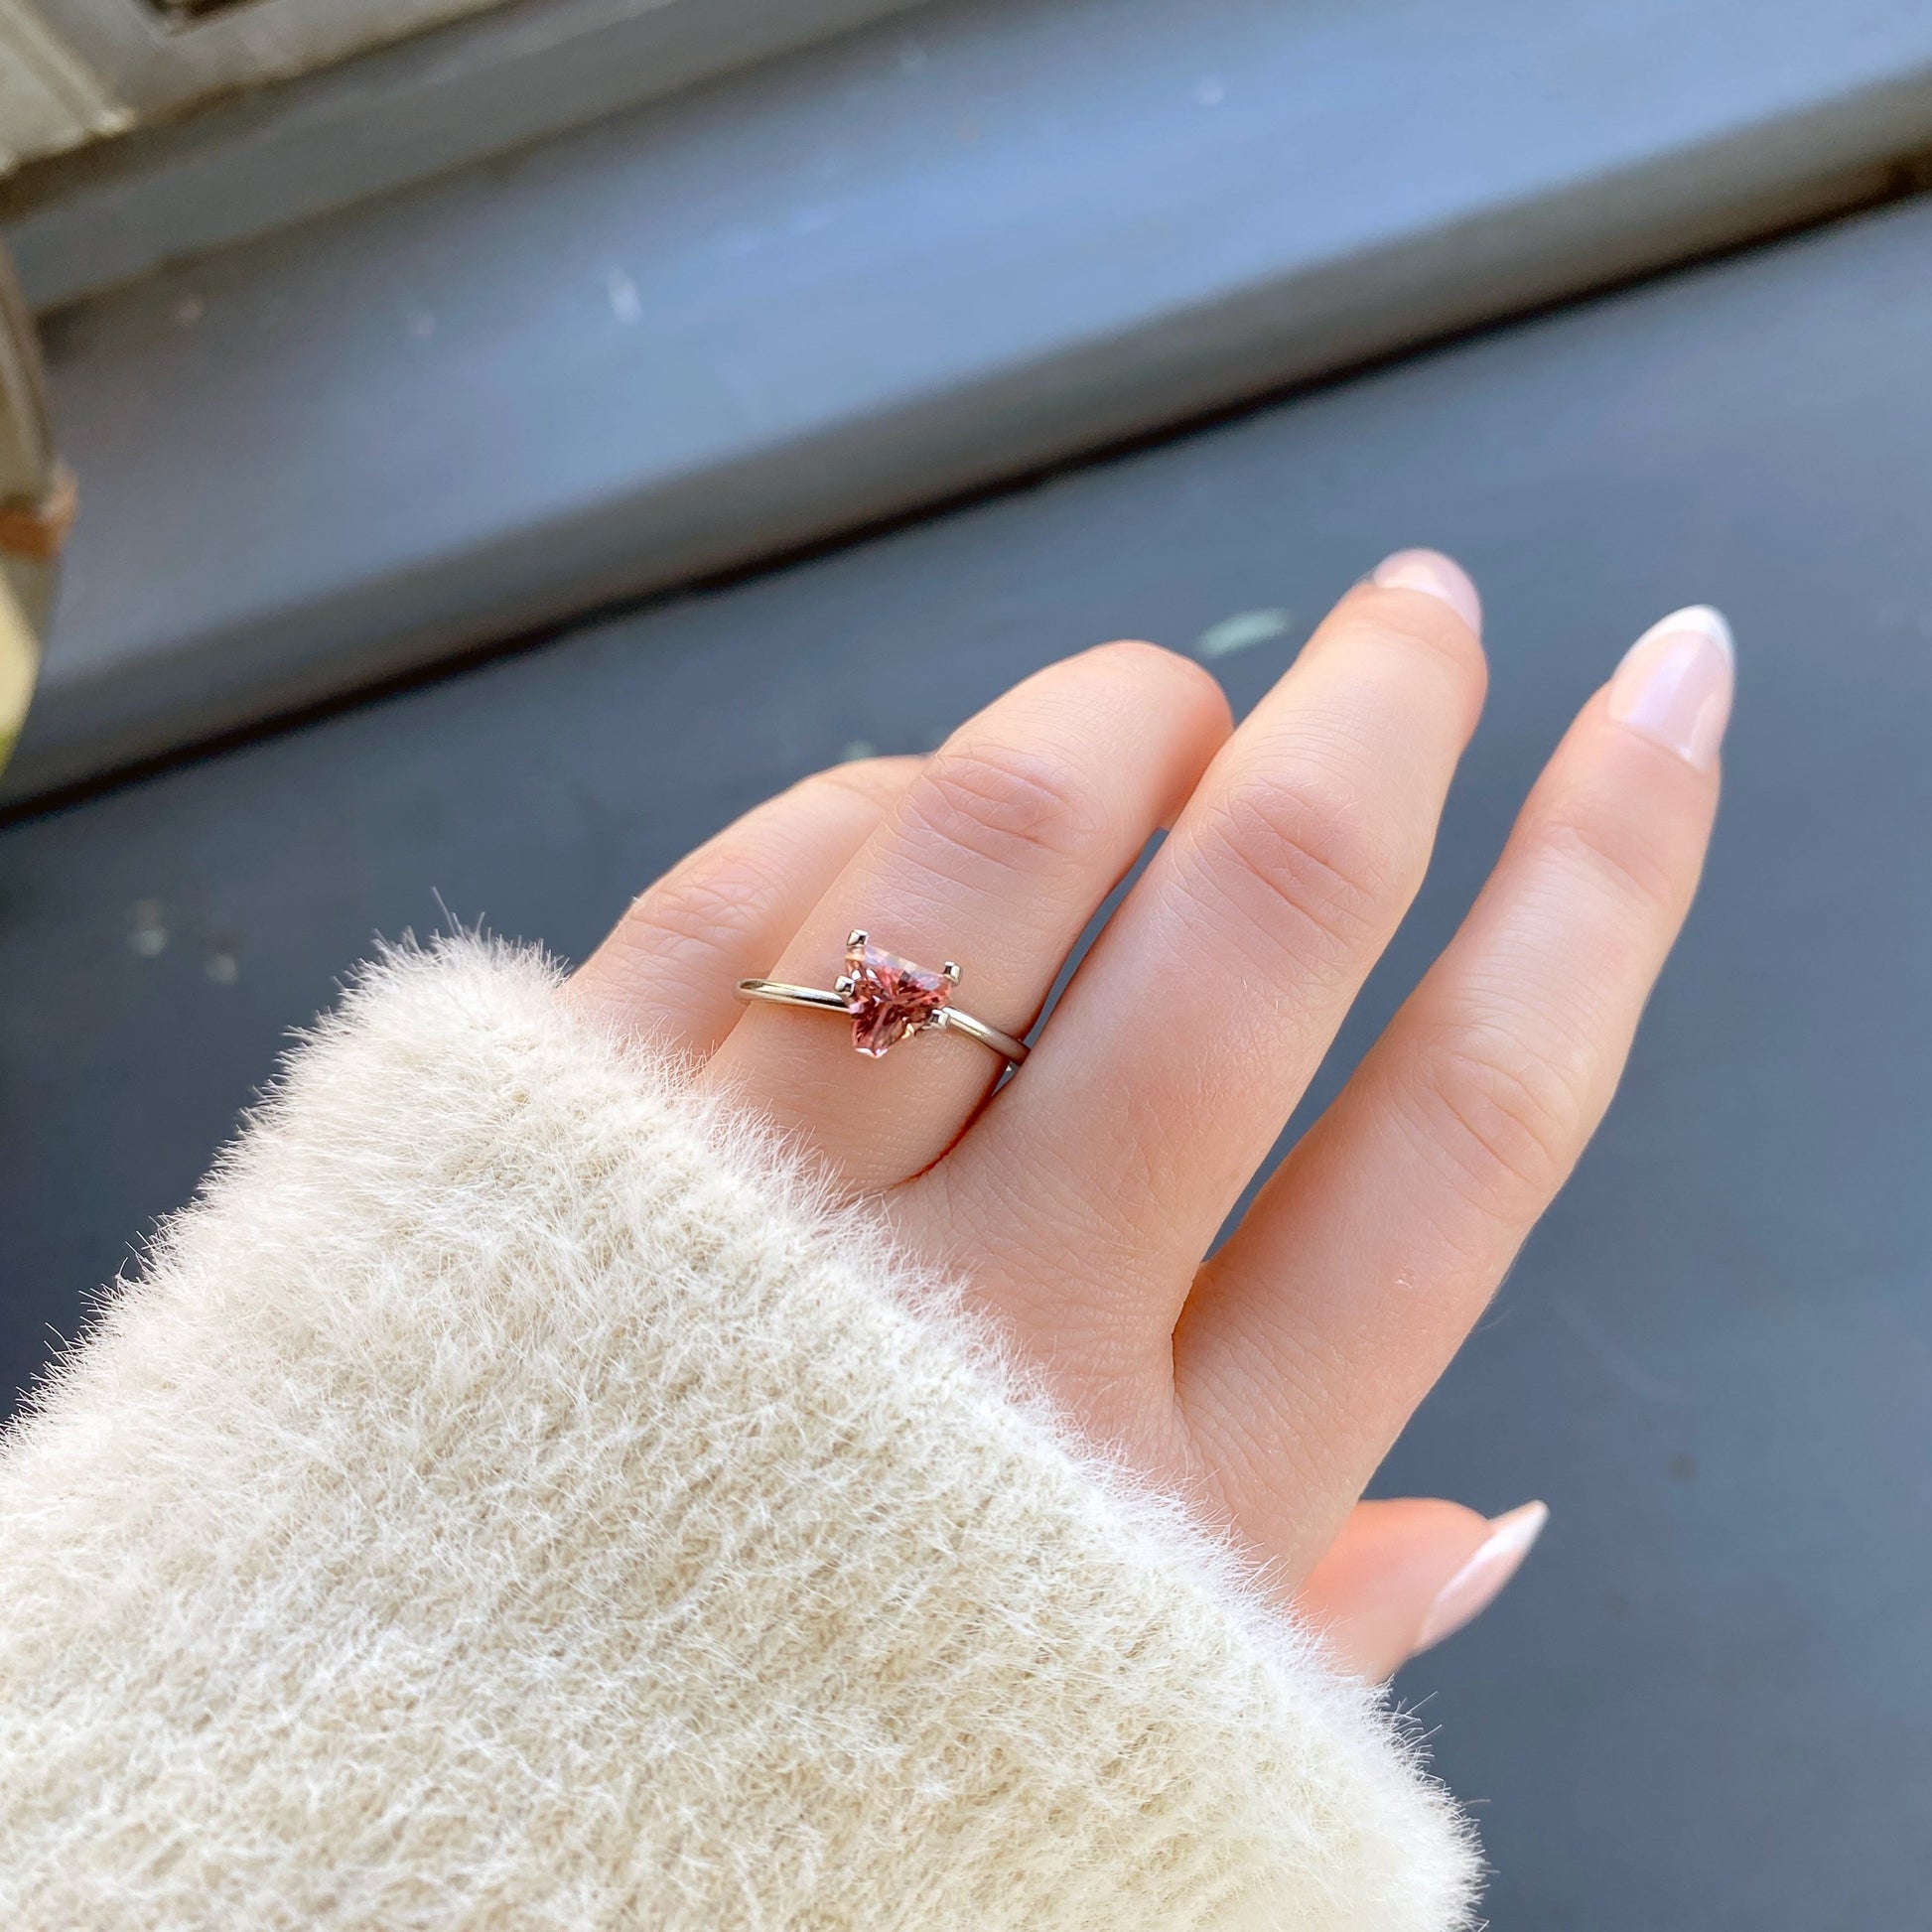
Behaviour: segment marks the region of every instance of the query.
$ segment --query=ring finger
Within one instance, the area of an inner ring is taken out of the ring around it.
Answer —
[[[917,758],[881,758],[850,762],[814,773],[734,821],[642,893],[570,982],[571,999],[622,1034],[647,1037],[662,1050],[702,1059],[729,1034],[740,1012],[731,990],[738,979],[757,972],[789,935],[917,772]]]
[[[864,927],[877,945],[931,968],[955,958],[963,968],[957,1005],[1016,1037],[1026,1034],[1086,922],[1159,827],[1173,819],[1230,728],[1225,698],[1200,667],[1149,644],[1115,643],[1047,667],[966,723],[934,755],[809,914],[767,977],[823,988],[840,972],[849,930]],[[980,1045],[948,1034],[905,1043],[881,1061],[854,1053],[851,1028],[813,1013],[753,1006],[708,1064],[706,1080],[752,1094],[762,1112],[830,1158],[855,1190],[888,1186],[923,1170],[945,1152],[998,1079],[1002,1063]]]

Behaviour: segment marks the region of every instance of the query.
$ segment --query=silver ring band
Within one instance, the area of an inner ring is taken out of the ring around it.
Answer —
[[[736,996],[747,1003],[759,1002],[824,1012],[850,1019],[848,998],[832,991],[753,977],[737,982]],[[1018,1067],[1027,1058],[1029,1049],[1024,1042],[957,1008],[947,1005],[933,1015],[931,1026],[970,1038],[1005,1058],[1011,1064]]]
[[[959,982],[959,969],[950,962],[937,974],[872,947],[863,928],[848,939],[847,971],[830,990],[753,977],[737,982],[738,999],[835,1014],[853,1021],[856,1047],[869,1056],[879,1057],[897,1040],[933,1029],[955,1033],[991,1050],[1017,1068],[1027,1057],[1029,1048],[1021,1040],[950,1004],[951,988]]]

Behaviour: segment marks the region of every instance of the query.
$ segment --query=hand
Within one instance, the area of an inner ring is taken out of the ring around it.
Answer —
[[[1379,1677],[1477,1612],[1503,1585],[1542,1522],[1537,1505],[1496,1522],[1445,1500],[1358,1501],[1383,1454],[1468,1330],[1607,1106],[1644,1001],[1693,896],[1718,796],[1718,750],[1732,689],[1729,639],[1715,612],[1685,611],[1654,627],[1583,711],[1534,788],[1502,858],[1458,934],[1212,1261],[1201,1257],[1275,1140],[1422,881],[1448,784],[1476,720],[1486,680],[1475,590],[1448,558],[1406,551],[1348,594],[1238,731],[1215,682],[1195,663],[1145,643],[1110,643],[1044,669],[967,722],[929,759],[877,759],[821,773],[746,816],[645,893],[572,983],[573,999],[702,1059],[701,1082],[749,1099],[827,1162],[846,1191],[878,1200],[914,1248],[959,1275],[1089,1435],[1237,1535],[1354,1670]],[[1079,968],[1021,1072],[997,1092],[998,1057],[942,1031],[862,1059],[838,1018],[737,1003],[734,983],[752,974],[829,987],[853,926],[918,963],[962,962],[961,1007],[1016,1035],[1027,1034],[1084,926],[1160,827],[1168,836]]]

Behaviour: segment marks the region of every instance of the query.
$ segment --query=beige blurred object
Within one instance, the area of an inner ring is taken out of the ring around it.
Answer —
[[[505,0],[0,0],[0,170],[174,115],[240,90],[264,86],[503,4]],[[604,0],[620,13],[650,9],[670,0]]]
[[[28,157],[58,152],[128,127],[131,117],[92,70],[49,26],[30,0],[0,0],[0,175]]]
[[[31,324],[4,258],[0,255],[0,767],[6,762],[26,716],[38,671],[42,638],[52,607],[59,555],[76,503],[73,480],[55,460],[41,363]]]

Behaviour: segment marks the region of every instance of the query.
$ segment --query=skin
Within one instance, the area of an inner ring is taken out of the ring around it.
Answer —
[[[1075,1424],[1236,1536],[1347,1668],[1378,1678],[1481,1608],[1509,1573],[1465,1577],[1492,1525],[1448,1499],[1359,1500],[1389,1446],[1459,1345],[1608,1105],[1641,1009],[1692,899],[1718,798],[1715,741],[1687,750],[1608,689],[1587,703],[1540,777],[1494,874],[1456,937],[1211,1262],[1201,1258],[1276,1138],[1422,882],[1449,782],[1481,709],[1486,676],[1473,592],[1449,560],[1408,552],[1346,596],[1240,729],[1201,666],[1147,643],[1110,643],[1047,667],[969,720],[928,759],[872,759],[815,775],[737,822],[643,894],[571,985],[570,996],[610,1024],[691,1053],[701,1081],[757,1105],[827,1165],[847,1193],[877,1201],[915,1248],[952,1269],[1042,1374]],[[831,1021],[735,1001],[733,984],[749,974],[829,986],[854,925],[914,961],[961,960],[966,1010],[1024,1035],[1085,924],[1158,828],[1170,834],[1081,966],[1019,1076],[995,1093],[1001,1062],[968,1041],[937,1034],[868,1061]]]

